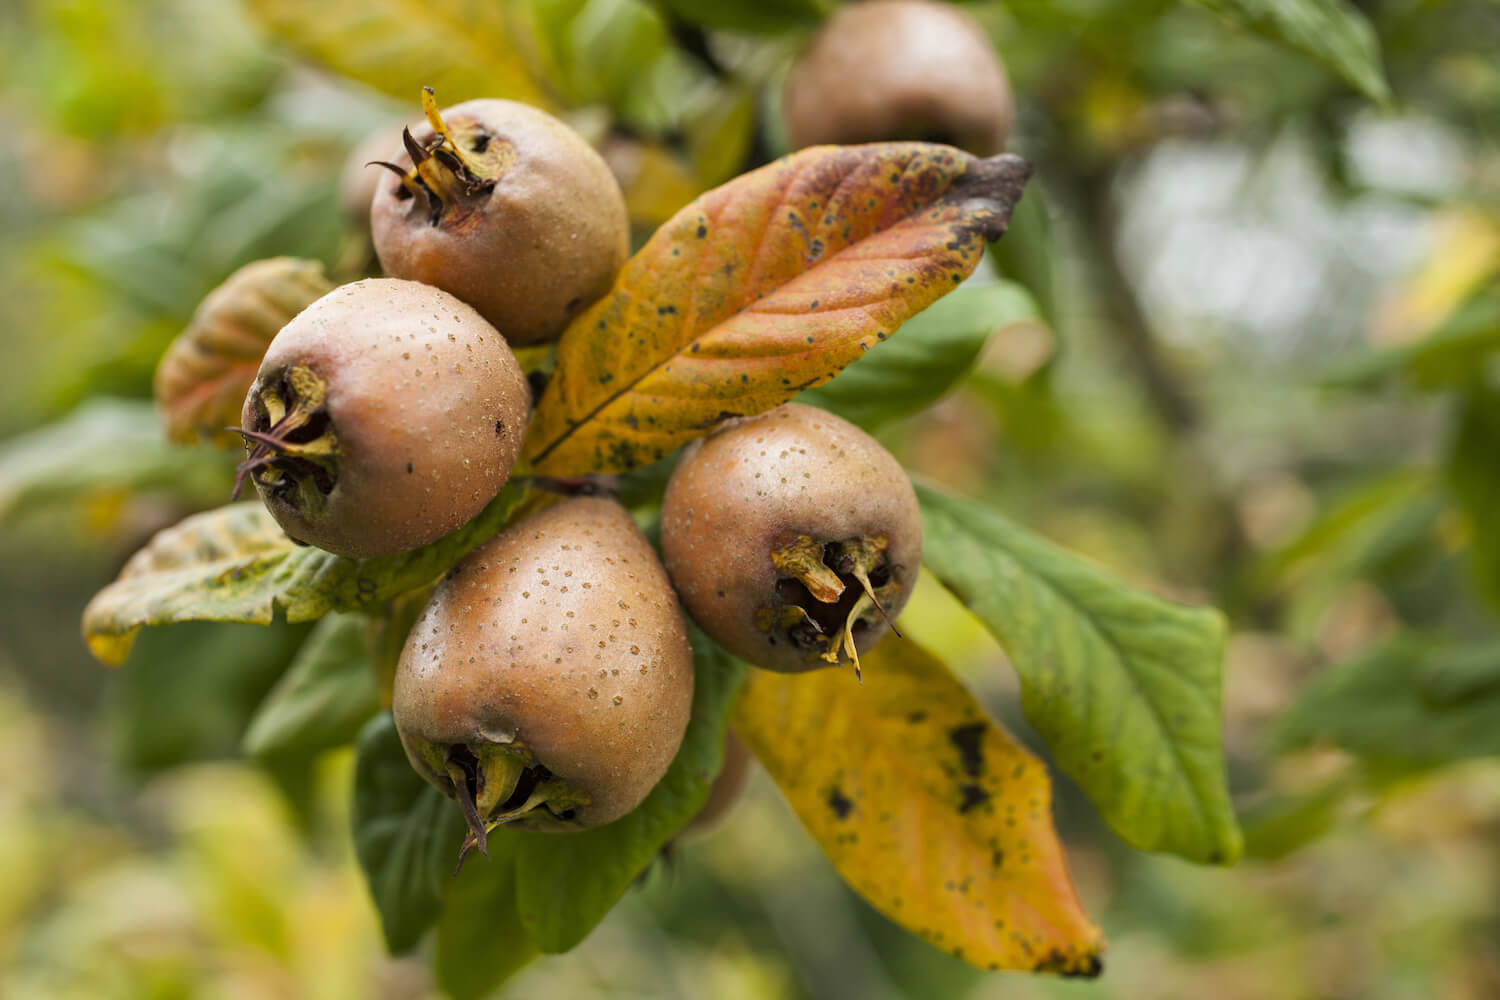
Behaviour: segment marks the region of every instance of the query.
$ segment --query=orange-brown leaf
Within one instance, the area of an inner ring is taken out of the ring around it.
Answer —
[[[864,684],[845,671],[829,669],[794,676],[753,670],[735,711],[734,729],[771,774],[802,821],[848,883],[889,918],[944,950],[982,968],[1045,971],[1073,975],[1097,975],[1104,942],[1076,897],[1051,818],[1051,786],[1044,766],[994,722],[936,658],[910,641],[891,635],[863,658]]]
[[[850,147],[816,147],[794,154],[706,193],[680,211],[626,264],[609,293],[570,324],[559,343],[555,376],[537,405],[524,451],[539,471],[555,476],[618,471],[659,459],[728,417],[762,412],[831,377],[973,272],[986,242],[1002,234],[1030,168],[1013,155],[981,160],[949,147],[919,143],[889,143]]]
[[[334,288],[318,262],[285,257],[257,261],[240,268],[204,299],[186,329],[173,341],[160,362],[155,377],[155,398],[170,440],[188,443],[207,438],[224,448],[241,440],[224,429],[240,423],[242,405],[267,347],[281,327],[313,301]]]

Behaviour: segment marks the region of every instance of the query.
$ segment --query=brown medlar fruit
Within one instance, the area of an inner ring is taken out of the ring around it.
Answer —
[[[934,141],[956,146],[982,157],[1002,152],[1014,116],[1013,100],[1006,74],[985,31],[968,13],[949,4],[922,0],[875,0],[841,6],[798,58],[783,93],[786,126],[792,147],[898,140]]]
[[[503,823],[529,829],[563,831],[603,825],[633,810],[664,775],[678,751],[689,720],[694,686],[694,659],[677,601],[655,553],[626,510],[613,500],[583,497],[566,500],[511,527],[461,561],[437,588],[409,635],[397,668],[392,711],[409,759],[425,778],[461,804],[471,830],[470,844],[484,847],[485,832]]]
[[[504,338],[467,305],[443,291],[411,281],[368,279],[336,288],[301,312],[275,336],[243,403],[241,431],[248,450],[235,490],[252,480],[270,512],[293,539],[351,558],[366,558],[414,549],[446,535],[479,513],[507,481],[530,417],[529,383]]]
[[[579,311],[606,293],[629,253],[629,228],[623,196],[607,165],[588,143],[557,119],[529,105],[494,99],[468,101],[439,112],[428,89],[423,95],[429,126],[404,133],[407,155],[387,167],[397,175],[379,185],[371,205],[372,237],[381,265],[392,276],[418,280],[445,289],[472,305],[516,346],[554,339]]]
[[[872,647],[904,605],[916,581],[921,557],[921,520],[915,494],[901,465],[868,434],[841,418],[811,406],[791,402],[754,418],[729,421],[687,448],[668,482],[662,506],[661,541],[666,568],[687,610],[705,631],[742,659],[763,668],[794,673],[835,664],[858,664],[858,653]]]

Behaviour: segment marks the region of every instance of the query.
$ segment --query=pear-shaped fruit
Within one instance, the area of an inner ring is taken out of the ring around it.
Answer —
[[[274,337],[244,402],[241,431],[249,451],[240,476],[253,482],[271,513],[292,538],[350,558],[366,558],[414,549],[448,534],[479,513],[507,481],[529,420],[530,387],[506,340],[468,305],[438,289],[407,280],[369,279],[335,289],[303,310]]]
[[[968,13],[950,4],[923,0],[872,0],[840,7],[797,60],[784,91],[786,125],[793,148],[826,143],[844,144],[905,139],[944,142],[983,157],[1002,152],[1014,116],[1013,99],[1005,72],[987,35]]]
[[[563,122],[529,105],[498,99],[472,100],[438,112],[429,91],[424,94],[429,124],[405,135],[406,155],[387,165],[395,172],[377,187],[370,209],[372,239],[385,273],[442,287],[472,305],[516,346],[555,338],[575,314],[606,293],[629,252],[629,227],[623,196],[604,159]]]
[[[393,693],[394,718],[412,766],[462,806],[471,828],[471,844],[483,845],[485,832],[502,823],[540,830],[574,830],[606,824],[633,810],[664,775],[679,749],[690,715],[694,684],[693,657],[681,613],[662,565],[626,510],[613,500],[575,497],[516,524],[462,560],[438,587],[409,635],[396,672]]]
[[[791,402],[754,418],[729,421],[687,449],[669,480],[662,507],[661,538],[666,567],[689,613],[713,638],[754,666],[792,673],[835,664],[858,664],[858,653],[875,644],[905,603],[916,581],[921,557],[921,522],[914,491],[899,463],[868,434],[843,419],[813,407]]]

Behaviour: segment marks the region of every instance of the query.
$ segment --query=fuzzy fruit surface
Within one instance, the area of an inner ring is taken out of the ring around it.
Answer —
[[[664,569],[627,511],[613,500],[575,497],[518,523],[467,556],[441,583],[407,638],[395,676],[392,712],[412,766],[448,795],[469,801],[486,829],[504,822],[528,829],[571,830],[606,824],[636,808],[666,772],[679,748],[690,717],[695,669],[685,624]]]
[[[911,595],[921,560],[921,524],[915,493],[896,459],[860,428],[821,409],[791,402],[754,418],[729,421],[687,449],[669,481],[663,502],[661,537],[665,564],[685,607],[704,630],[749,664],[790,673],[853,662],[845,638],[861,653],[875,644]]]
[[[944,142],[982,157],[1002,152],[1014,117],[1013,99],[1006,74],[986,33],[968,13],[947,4],[922,0],[875,0],[840,7],[798,59],[784,91],[784,110],[792,148],[821,144],[847,144],[904,139]]]
[[[604,159],[564,123],[533,107],[503,99],[468,100],[441,113],[473,174],[466,183],[448,183],[437,160],[432,168],[443,189],[430,195],[417,192],[389,173],[378,184],[370,209],[372,238],[385,273],[436,285],[471,304],[516,346],[556,338],[572,317],[607,291],[629,252],[629,227],[623,196]],[[426,125],[412,130],[413,138],[425,148],[435,142],[435,130]],[[413,167],[410,155],[404,155],[394,163],[403,170]]]
[[[292,538],[353,559],[411,550],[448,534],[479,513],[504,485],[516,459],[530,413],[530,387],[505,339],[469,306],[443,291],[410,281],[368,279],[334,289],[297,315],[272,340],[244,403],[241,427],[254,435],[282,440],[274,446],[247,439],[250,457],[242,466],[276,520]]]

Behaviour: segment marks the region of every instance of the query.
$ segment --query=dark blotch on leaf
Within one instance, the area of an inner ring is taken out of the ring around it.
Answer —
[[[962,797],[959,807],[959,812],[963,814],[988,802],[992,796],[984,789],[976,784],[966,784],[959,787]]]
[[[965,773],[972,777],[977,777],[983,773],[984,766],[982,742],[986,726],[982,721],[954,728],[949,734],[950,740],[958,750]]]
[[[852,810],[853,802],[846,797],[838,787],[834,787],[829,793],[827,801],[829,807],[839,819],[847,819]]]

